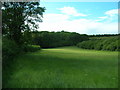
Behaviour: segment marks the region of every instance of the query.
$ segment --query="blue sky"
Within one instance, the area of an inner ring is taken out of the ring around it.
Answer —
[[[77,32],[83,34],[113,34],[118,33],[117,25],[118,21],[118,2],[42,2],[42,1],[40,2],[41,6],[46,8],[46,10],[44,14],[43,22],[39,24],[39,31],[45,31],[43,30],[50,31],[59,31],[63,30],[73,32]]]

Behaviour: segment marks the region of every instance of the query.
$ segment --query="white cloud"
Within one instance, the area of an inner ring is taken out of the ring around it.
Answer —
[[[97,17],[99,18],[95,21],[101,21],[106,20],[106,22],[108,22],[117,21],[118,19],[118,10],[120,9],[111,9],[113,10],[109,10],[104,13],[106,15],[102,17]]]
[[[87,16],[87,15],[82,13],[78,13],[78,11],[73,7],[65,7],[57,9],[59,10],[63,13],[68,15],[77,16]]]
[[[106,19],[108,17],[106,16],[102,17],[98,17],[101,19]]]
[[[118,9],[113,9],[111,10],[110,10],[106,12],[105,13],[105,14],[111,16],[119,14],[118,13]]]
[[[45,14],[43,19],[43,23],[41,23],[39,24],[40,28],[39,31],[59,31],[63,30],[71,32],[77,32],[81,34],[104,34],[117,33],[118,31],[118,25],[116,21],[116,23],[114,22],[100,22],[93,20],[85,19],[81,19],[69,20],[70,16],[69,18],[69,15],[59,14]],[[103,18],[107,18],[105,17],[100,17]]]
[[[53,22],[54,22],[54,23],[63,21],[69,19],[69,16],[68,15],[58,14],[44,14],[44,16],[43,21],[48,23],[51,22],[49,23]]]
[[[98,19],[94,21],[102,21],[108,19],[108,16],[104,16],[102,17],[98,17]]]

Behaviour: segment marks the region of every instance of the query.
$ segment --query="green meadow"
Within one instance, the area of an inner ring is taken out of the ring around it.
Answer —
[[[8,88],[6,87],[13,88],[116,88],[118,83],[118,52],[104,51],[88,50],[82,49],[75,47],[60,47],[62,48],[57,48],[45,49],[39,50],[41,51],[27,53],[16,58],[15,61],[12,66],[14,69],[11,71],[8,72],[12,74],[8,74],[4,75],[4,79],[6,82],[4,86],[4,88]]]

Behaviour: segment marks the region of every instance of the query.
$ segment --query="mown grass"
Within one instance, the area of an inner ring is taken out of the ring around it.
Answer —
[[[118,79],[118,52],[102,51],[88,50],[80,49],[76,47],[63,47],[63,48],[43,49],[40,51],[32,53],[28,53],[17,58],[15,64],[13,64],[14,69],[12,73],[6,83],[4,83],[4,88],[8,87],[9,88],[113,88],[117,87]],[[5,80],[5,75],[3,79]]]

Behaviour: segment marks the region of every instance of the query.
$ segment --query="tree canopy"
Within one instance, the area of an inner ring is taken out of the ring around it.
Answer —
[[[45,8],[44,7],[40,7],[40,3],[38,2],[5,2],[3,3],[2,14],[3,14],[2,21],[3,25],[2,23],[3,36],[6,36],[13,40],[18,44],[22,44],[24,41],[23,37],[22,37],[25,31],[30,32],[28,31],[34,30],[38,28],[38,24],[37,26],[36,22],[42,22],[42,21],[41,17],[43,16],[43,12],[45,12]]]
[[[59,32],[55,32],[41,31],[40,32],[36,31],[37,32],[32,32],[32,40],[33,38],[32,43],[38,45],[39,45],[44,48],[50,48],[64,46],[69,46],[76,45],[76,44],[85,40],[88,40],[88,36],[84,34],[80,34],[75,32],[69,32],[63,31]]]

